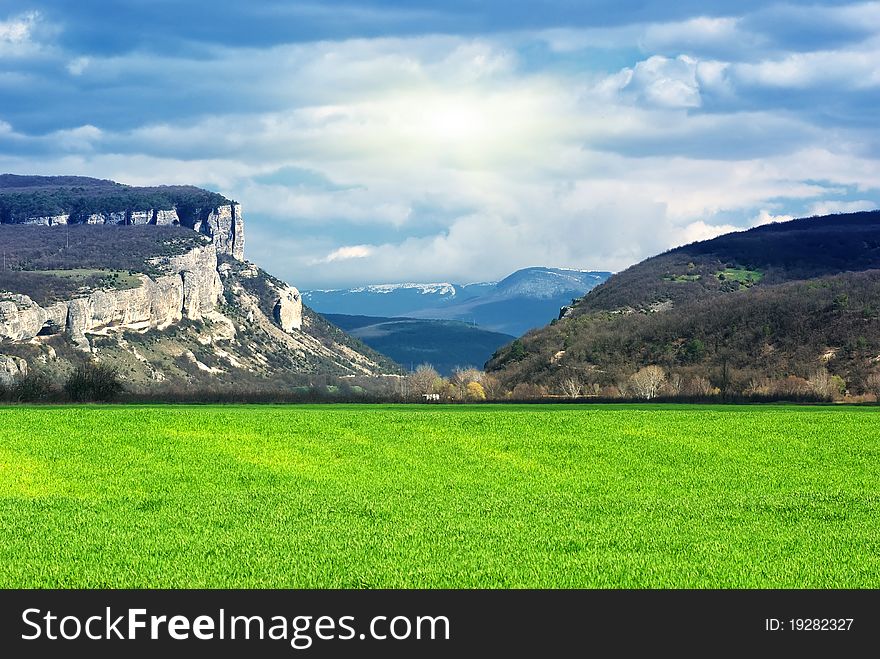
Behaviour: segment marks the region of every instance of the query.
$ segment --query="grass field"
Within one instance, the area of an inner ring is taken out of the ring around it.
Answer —
[[[750,286],[758,282],[763,278],[763,274],[759,271],[742,268],[727,268],[715,274],[720,280],[730,280],[735,281],[745,286]]]
[[[0,408],[0,587],[782,587],[795,588],[880,587],[880,409],[815,407],[555,406],[197,406]]]

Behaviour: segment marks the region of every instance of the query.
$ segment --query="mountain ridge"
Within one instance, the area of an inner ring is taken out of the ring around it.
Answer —
[[[408,369],[427,363],[434,367],[442,376],[449,376],[455,368],[474,367],[480,369],[497,349],[516,338],[510,335],[488,331],[457,320],[418,319],[402,317],[378,317],[326,314],[327,320]]]
[[[321,313],[389,317],[409,317],[422,319],[455,320],[474,323],[487,330],[517,336],[534,327],[545,323],[558,315],[560,307],[571,302],[572,297],[581,295],[611,275],[607,272],[543,267],[532,267],[519,270],[496,282],[476,282],[462,285],[446,282],[379,284],[346,289],[312,290],[303,291],[304,300]]]

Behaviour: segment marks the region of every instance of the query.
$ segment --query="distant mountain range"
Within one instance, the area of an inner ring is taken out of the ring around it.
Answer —
[[[402,318],[389,318],[352,315],[325,314],[324,318],[350,335],[360,339],[363,343],[409,370],[423,363],[430,363],[441,375],[448,376],[457,367],[475,367],[481,369],[495,351],[514,340],[514,336],[485,330],[460,321]]]
[[[559,315],[560,308],[571,303],[573,298],[579,298],[611,276],[609,272],[540,267],[532,267],[517,271],[498,282],[483,282],[463,285],[443,282],[426,284],[406,283],[374,285],[348,289],[324,290],[308,290],[303,293],[304,302],[321,314],[360,315],[385,318],[402,317],[417,319],[459,320],[493,332],[519,336],[531,329],[545,325]]]

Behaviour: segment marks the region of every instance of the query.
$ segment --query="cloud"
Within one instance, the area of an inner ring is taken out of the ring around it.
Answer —
[[[743,84],[770,87],[800,89],[815,87],[822,87],[826,92],[832,89],[847,89],[856,90],[880,86],[880,43],[865,48],[790,54],[778,59],[770,59],[755,63],[742,63],[733,68],[736,78]]]
[[[37,17],[21,42],[39,46],[39,58],[10,58],[0,76],[0,171],[86,174],[135,184],[190,183],[208,186],[243,203],[248,223],[248,254],[270,270],[304,287],[406,280],[489,280],[532,264],[615,270],[675,245],[794,216],[819,205],[880,198],[880,147],[875,134],[877,41],[871,32],[877,4],[844,8],[800,7],[813,24],[834,23],[834,38],[793,46],[770,28],[795,11],[751,11],[749,3],[652,7],[590,22],[587,18],[514,30],[432,30],[413,24],[444,25],[449,10],[417,9],[419,15],[379,16],[355,1],[361,33],[318,40],[271,27],[262,42],[251,32],[233,40],[208,17],[184,35],[178,25],[151,32],[141,26],[109,45],[96,34],[89,41],[85,13],[55,11],[65,35],[51,48]],[[223,5],[217,11],[244,26],[293,20],[333,23],[333,10],[288,11],[281,2],[252,8]]]
[[[32,53],[36,47],[33,38],[35,30],[41,18],[39,12],[33,11],[0,21],[0,56],[9,57],[24,56]]]
[[[861,211],[875,210],[880,206],[877,202],[866,200],[845,201],[833,200],[822,200],[811,204],[808,210],[808,214],[812,216],[819,216],[840,213],[849,213]]]
[[[742,29],[742,18],[731,16],[699,16],[684,21],[650,24],[645,27],[638,40],[639,46],[644,52],[679,53],[698,54],[702,56],[734,56],[746,49],[760,49],[767,46],[768,39],[763,35],[753,33]]]
[[[67,69],[71,75],[76,76],[82,75],[88,67],[91,61],[90,57],[82,56],[72,59],[67,65]]]
[[[753,227],[769,224],[789,221],[795,218],[794,216],[785,214],[777,215],[772,214],[771,212],[765,209],[761,209],[758,214],[758,215],[751,219],[750,224]]]
[[[727,224],[719,225],[711,225],[701,221],[697,221],[689,224],[680,231],[678,240],[683,244],[687,244],[700,241],[708,240],[724,234],[742,229],[734,225]]]
[[[701,103],[699,88],[696,78],[696,61],[684,55],[672,59],[661,56],[654,56],[636,64],[627,77],[626,83],[622,88],[623,93],[632,92],[638,100],[651,105],[669,108],[686,108],[699,107]]]
[[[375,249],[369,245],[356,245],[341,247],[333,251],[318,262],[329,263],[354,259],[362,259],[371,255]]]
[[[30,12],[14,18],[9,19],[5,21],[0,21],[0,43],[13,44],[20,44],[29,41],[33,28],[39,17],[39,12]]]

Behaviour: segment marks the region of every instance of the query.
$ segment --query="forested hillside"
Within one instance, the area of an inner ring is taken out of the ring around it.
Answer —
[[[553,393],[573,392],[648,397],[663,395],[804,395],[817,393],[822,397],[869,394],[880,388],[880,211],[809,218],[732,234],[675,249],[634,266],[606,281],[565,312],[562,319],[499,350],[486,366],[509,388],[524,384]],[[641,386],[639,379],[651,379],[640,370],[655,366],[652,386]]]

